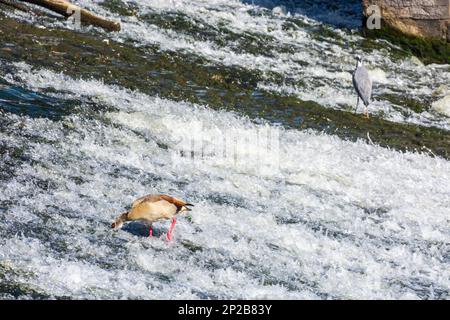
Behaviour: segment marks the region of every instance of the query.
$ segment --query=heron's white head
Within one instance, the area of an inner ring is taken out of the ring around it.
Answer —
[[[356,56],[357,63],[357,67],[358,67],[362,66],[363,60],[363,58],[359,55]]]

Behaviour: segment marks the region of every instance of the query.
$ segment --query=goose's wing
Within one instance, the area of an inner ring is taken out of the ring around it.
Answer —
[[[155,202],[161,200],[161,199],[160,195],[149,194],[149,195],[144,196],[137,199],[132,203],[132,208],[133,208],[140,204],[144,202]]]
[[[168,195],[160,194],[150,194],[145,196],[144,196],[137,199],[133,202],[132,207],[133,208],[140,204],[144,203],[145,202],[155,202],[163,200],[175,205],[176,207],[189,206],[193,206],[193,205],[184,201]]]
[[[372,81],[367,70],[364,66],[361,66],[356,69],[353,75],[353,84],[358,94],[363,101],[364,101],[365,105],[368,105],[370,101],[371,97],[372,89]]]

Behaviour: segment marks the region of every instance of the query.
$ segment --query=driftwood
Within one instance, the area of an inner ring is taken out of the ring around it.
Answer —
[[[30,10],[26,6],[19,3],[15,0],[0,0],[0,3],[14,8],[15,9],[25,12],[29,12]]]
[[[8,5],[22,11],[31,11],[24,5],[17,2],[23,2],[33,4],[42,7],[59,14],[67,18],[74,16],[75,19],[79,19],[78,23],[79,22],[83,24],[88,24],[100,27],[105,29],[109,31],[121,31],[120,23],[113,21],[100,17],[89,11],[71,3],[67,1],[63,0],[20,0],[16,1],[12,0],[0,0],[0,4],[1,3]]]

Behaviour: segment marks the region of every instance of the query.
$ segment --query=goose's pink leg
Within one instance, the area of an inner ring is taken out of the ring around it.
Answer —
[[[152,225],[150,225],[149,232],[149,237],[152,237],[153,234]]]
[[[168,232],[167,237],[168,240],[172,240],[172,233],[176,223],[176,217],[173,217],[171,225]]]

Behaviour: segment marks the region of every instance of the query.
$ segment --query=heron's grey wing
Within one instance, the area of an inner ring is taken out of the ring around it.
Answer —
[[[358,94],[363,101],[366,106],[368,105],[371,98],[372,88],[372,82],[369,76],[367,69],[363,66],[362,66],[358,68],[357,68],[353,76],[353,83],[356,90]]]

